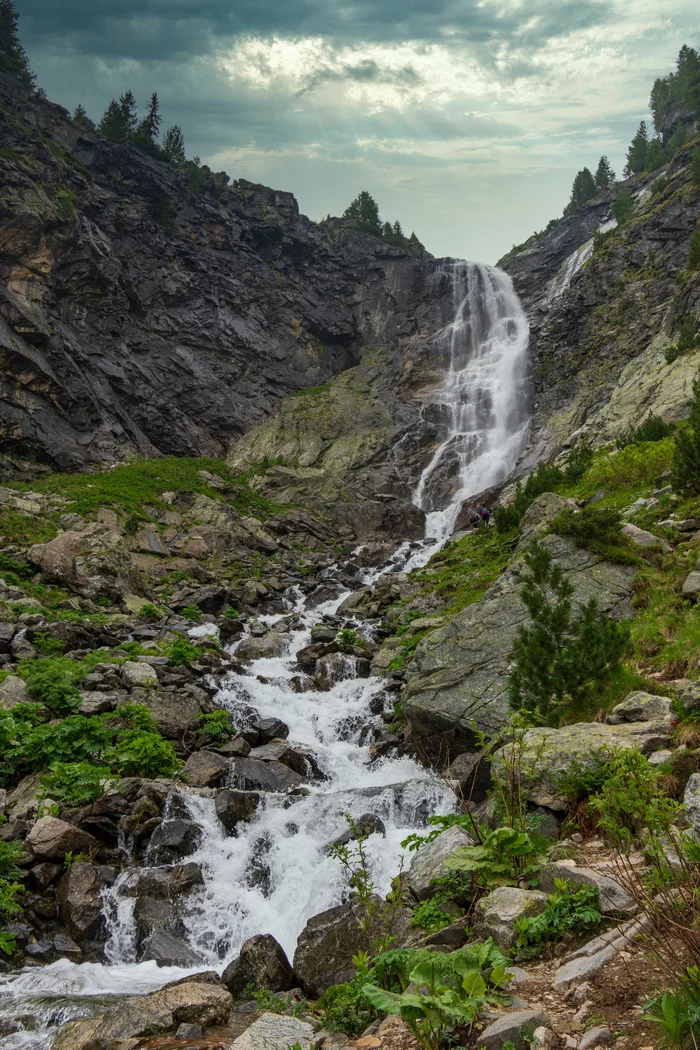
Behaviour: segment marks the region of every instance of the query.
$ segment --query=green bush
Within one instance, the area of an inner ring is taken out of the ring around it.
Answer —
[[[81,702],[81,696],[76,684],[84,675],[79,666],[73,661],[65,657],[48,657],[20,663],[20,671],[25,679],[27,691],[31,697],[44,703],[51,712],[57,715],[64,715],[77,709]]]
[[[0,554],[0,571],[13,573],[20,578],[26,578],[32,575],[33,570],[31,566],[25,562],[20,561],[5,555]]]
[[[488,891],[505,885],[516,886],[522,881],[534,880],[539,868],[539,860],[536,846],[529,834],[510,827],[500,827],[488,833],[480,844],[460,847],[443,863],[448,872],[466,872],[474,878],[481,889]]]
[[[179,770],[182,765],[176,754],[172,744],[156,732],[133,729],[120,732],[113,753],[113,763],[120,772],[129,776],[170,776]]]
[[[623,564],[641,564],[641,558],[632,548],[627,537],[621,533],[621,520],[619,511],[611,508],[602,508],[596,505],[588,505],[578,512],[568,508],[554,518],[550,527],[552,532],[559,535],[571,537],[577,545],[600,555],[610,561]]]
[[[343,628],[336,635],[336,642],[341,653],[348,653],[356,646],[361,644],[361,640],[358,634],[353,630],[347,628]]]
[[[57,762],[52,765],[49,773],[41,777],[42,796],[70,806],[84,806],[103,795],[103,782],[110,777],[110,768],[103,766],[96,766],[86,761],[65,763]]]
[[[14,841],[0,841],[0,921],[4,922],[20,914],[22,910],[16,899],[23,891],[23,885],[19,880],[22,874],[17,864],[23,853],[22,843]],[[15,945],[15,937],[3,928],[0,932],[0,951],[8,955],[13,953]]]
[[[200,649],[196,646],[192,644],[183,636],[179,636],[171,642],[165,644],[162,648],[164,653],[168,658],[169,663],[173,666],[188,666],[194,661],[198,659],[201,654]]]
[[[598,903],[598,889],[592,886],[582,886],[573,890],[566,881],[558,879],[555,882],[555,891],[548,899],[545,909],[540,914],[533,917],[524,917],[515,921],[518,935],[515,947],[519,954],[529,957],[537,955],[548,945],[561,940],[563,936],[571,930],[582,932],[595,929],[602,923],[603,919]]]
[[[440,905],[447,902],[449,895],[444,893],[437,893],[432,899],[422,902],[413,909],[411,917],[411,925],[427,932],[436,932],[450,925],[454,921],[452,917],[442,910]]]
[[[201,615],[201,611],[196,604],[191,604],[181,609],[181,615],[185,618],[194,621],[198,620]]]
[[[139,619],[150,621],[154,621],[160,619],[163,611],[153,604],[151,603],[144,603],[139,610],[138,615]]]
[[[46,632],[37,632],[33,638],[33,644],[46,656],[50,657],[63,655],[65,645],[61,640],[55,638]]]
[[[700,1043],[700,968],[695,965],[688,967],[686,975],[677,988],[666,991],[645,1004],[644,1015],[646,1019],[656,1022],[664,1033],[666,1045],[677,1047],[680,1050],[694,1050]]]
[[[700,347],[700,326],[695,318],[691,315],[685,315],[679,323],[679,336],[676,344],[669,344],[664,351],[666,363],[670,364],[678,358]]]
[[[235,735],[236,730],[232,723],[230,711],[222,709],[209,714],[202,714],[199,716],[200,728],[198,732],[200,739],[208,738],[215,742],[225,741]]]
[[[669,436],[673,431],[673,425],[666,422],[658,416],[652,414],[644,423],[637,427],[629,429],[616,440],[616,447],[621,450],[632,444],[640,444],[646,442],[657,442]]]
[[[498,532],[507,532],[519,525],[527,510],[537,497],[545,492],[555,492],[560,486],[577,482],[582,478],[592,462],[593,452],[587,444],[579,443],[572,448],[565,469],[551,464],[540,463],[535,471],[527,479],[524,485],[519,481],[516,485],[516,491],[513,503],[506,507],[497,507],[493,516]]]
[[[594,705],[608,682],[620,670],[622,658],[629,648],[630,631],[628,625],[616,622],[602,612],[593,598],[574,613],[573,600],[574,588],[546,549],[535,542],[524,555],[528,572],[520,595],[530,615],[531,626],[520,626],[513,648],[513,669],[510,677],[509,700],[514,711],[522,711],[541,725],[558,725],[562,718],[572,714],[579,718],[592,714]]]

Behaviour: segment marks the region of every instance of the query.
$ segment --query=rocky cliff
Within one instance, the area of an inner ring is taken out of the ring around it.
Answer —
[[[323,382],[359,361],[367,343],[392,346],[412,333],[432,264],[420,247],[411,255],[340,221],[317,225],[300,214],[293,195],[240,181],[228,186],[228,176],[189,166],[175,168],[133,145],[108,142],[85,125],[73,123],[62,108],[28,94],[14,78],[0,76],[0,219],[0,394],[3,404],[0,444],[11,472],[22,460],[71,471],[112,463],[133,454],[216,455],[270,412],[282,395]]]
[[[604,192],[500,260],[499,265],[509,272],[529,314],[531,326],[530,352],[535,398],[530,445],[521,463],[521,473],[530,470],[542,459],[550,459],[578,437],[603,445],[654,414],[673,422],[687,415],[698,365],[697,353],[685,354],[668,364],[664,350],[677,339],[682,319],[698,317],[700,306],[700,272],[686,272],[690,242],[700,210],[700,187],[692,183],[690,163],[697,136],[663,168],[650,174],[628,179],[624,185],[636,202],[633,216],[622,226],[615,228],[612,190]]]

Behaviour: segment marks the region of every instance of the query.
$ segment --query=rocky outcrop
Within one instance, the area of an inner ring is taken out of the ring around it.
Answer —
[[[104,597],[120,598],[127,594],[142,591],[143,584],[134,569],[122,536],[99,522],[93,522],[81,531],[64,531],[47,543],[31,546],[29,553],[30,560],[41,569],[47,580],[69,587],[72,591],[92,599]]]
[[[27,93],[14,77],[0,76],[0,125],[4,150],[0,202],[4,234],[0,281],[0,393],[4,404],[0,441],[11,462],[22,458],[67,470],[112,462],[130,454],[220,455],[230,441],[267,416],[282,395],[323,382],[359,361],[364,346],[394,343],[412,333],[414,308],[431,267],[420,247],[412,255],[338,220],[320,226],[300,215],[293,194],[276,191],[193,166],[177,169],[134,145],[108,142],[85,125],[73,123],[64,109]]]
[[[539,460],[551,458],[573,439],[580,438],[599,444],[610,441],[653,414],[673,422],[688,414],[698,355],[689,353],[668,364],[663,351],[676,339],[682,317],[697,316],[700,303],[700,273],[685,273],[691,236],[695,228],[700,190],[690,182],[691,145],[681,150],[667,166],[648,175],[630,178],[624,185],[637,201],[634,215],[623,227],[608,234],[605,243],[594,249],[593,234],[612,218],[612,193],[607,190],[504,257],[499,263],[512,277],[531,321],[530,353],[535,397],[531,441],[519,468],[524,472],[534,468]]]
[[[519,626],[526,622],[527,613],[521,599],[523,562],[517,558],[488,591],[483,599],[467,608],[444,627],[432,632],[418,645],[408,677],[405,706],[410,745],[422,754],[444,761],[464,751],[475,751],[481,732],[491,735],[505,723],[510,713],[508,699],[510,653]],[[583,603],[594,597],[602,609],[615,617],[631,616],[631,580],[635,572],[628,567],[613,564],[559,536],[548,535],[540,540],[563,568],[575,588],[575,600]]]
[[[250,937],[242,946],[238,957],[224,971],[222,979],[232,994],[239,997],[251,989],[272,991],[276,992],[291,989],[294,985],[294,975],[291,966],[283,949],[271,934]]]

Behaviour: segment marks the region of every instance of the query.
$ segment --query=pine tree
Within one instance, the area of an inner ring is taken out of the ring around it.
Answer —
[[[94,128],[94,123],[89,117],[85,108],[80,103],[75,109],[72,118],[74,122],[84,124]]]
[[[667,144],[667,152],[669,157],[672,158],[685,144],[688,134],[686,125],[682,122],[678,122],[675,127],[671,136]]]
[[[645,170],[647,165],[648,134],[646,122],[642,120],[629,148],[627,152],[627,156],[625,170],[625,174],[628,175],[639,173]]]
[[[126,129],[126,138],[132,136],[135,131],[138,124],[137,107],[136,100],[131,90],[128,90],[119,97],[119,103]]]
[[[345,210],[343,218],[355,220],[364,230],[381,235],[382,229],[378,206],[375,200],[367,191],[363,189]]]
[[[690,109],[696,119],[700,119],[700,55],[691,47],[684,45],[679,52],[677,67],[681,101]]]
[[[411,243],[415,245],[419,245],[421,243],[417,237],[417,236],[413,230],[412,232],[409,239]]]
[[[146,114],[140,125],[143,132],[155,142],[158,137],[161,123],[161,119],[159,111],[159,102],[157,94],[154,92],[150,98]]]
[[[393,229],[391,223],[387,221],[383,225],[382,230],[382,234],[385,239],[390,239],[393,234]]]
[[[16,77],[28,88],[34,88],[36,79],[30,68],[27,56],[19,39],[18,30],[19,17],[12,0],[0,0],[0,70]]]
[[[166,130],[163,138],[162,147],[163,156],[172,163],[177,164],[181,164],[185,162],[185,148],[183,135],[179,126],[175,125]]]
[[[403,237],[403,233],[401,225],[399,221],[400,220],[396,220],[393,226],[393,232],[397,237]]]
[[[687,426],[678,430],[675,438],[672,465],[672,482],[675,492],[692,495],[700,492],[700,374],[693,383],[693,400]]]
[[[127,136],[127,124],[123,109],[117,100],[113,99],[107,108],[98,126],[98,130],[100,134],[109,139],[116,141],[123,141]]]
[[[596,185],[592,174],[588,168],[584,167],[576,176],[573,183],[569,204],[565,210],[565,214],[571,214],[577,211],[580,206],[596,194]]]
[[[608,188],[614,184],[616,177],[607,156],[603,154],[599,161],[594,178],[595,186],[597,190]]]
[[[514,665],[510,678],[509,698],[512,709],[527,712],[538,724],[557,725],[565,714],[589,715],[605,684],[618,670],[629,643],[629,628],[601,612],[593,598],[575,612],[573,602],[574,588],[547,549],[535,542],[524,556],[529,571],[520,594],[530,616],[532,626],[520,627],[513,649]]]
[[[649,140],[646,157],[646,169],[652,171],[659,167],[666,162],[667,158],[660,138],[654,137]]]
[[[613,206],[613,214],[618,226],[622,226],[631,216],[634,212],[635,208],[635,203],[631,194],[626,189],[620,189],[617,194]]]

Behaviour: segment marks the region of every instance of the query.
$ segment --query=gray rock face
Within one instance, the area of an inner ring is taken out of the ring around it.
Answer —
[[[62,922],[67,926],[72,936],[77,941],[96,938],[102,929],[103,923],[101,893],[101,881],[95,867],[89,863],[79,862],[73,864],[62,878],[57,889],[56,898]]]
[[[263,761],[253,758],[234,759],[231,769],[232,782],[243,791],[258,791],[287,792],[300,785],[304,782],[304,777],[279,761]]]
[[[238,957],[224,971],[222,979],[234,997],[240,997],[250,984],[256,990],[266,989],[275,992],[288,990],[294,986],[294,976],[292,968],[283,949],[272,935],[267,934],[250,937],[242,946]]]
[[[71,531],[60,533],[47,543],[34,545],[30,548],[28,556],[31,562],[39,568],[48,580],[67,586],[73,591],[92,599],[103,597],[121,598],[124,594],[143,591],[143,584],[133,569],[129,553],[120,534],[98,522],[93,522],[81,531]]]
[[[314,1029],[312,1025],[293,1017],[270,1013],[265,1013],[230,1045],[237,1050],[285,1050],[297,1044],[304,1050],[310,1050],[314,1036]]]
[[[684,804],[686,808],[686,816],[689,823],[698,838],[700,835],[700,774],[694,773],[689,779],[686,785],[684,796]]]
[[[491,734],[504,724],[510,714],[508,699],[509,654],[519,626],[526,622],[526,611],[520,598],[522,563],[517,561],[496,581],[481,601],[467,608],[447,625],[424,638],[415,651],[415,670],[410,667],[405,706],[410,742],[431,754],[442,757],[476,749],[478,731]],[[576,600],[583,602],[596,597],[602,609],[617,617],[632,615],[630,586],[634,571],[625,566],[614,565],[558,536],[548,535],[541,540],[566,572],[576,590]]]
[[[548,1017],[542,1011],[527,1009],[507,1013],[485,1029],[478,1038],[477,1045],[485,1050],[501,1050],[505,1043],[510,1042],[519,1050],[527,1050],[530,1044],[527,1037],[532,1030],[539,1026],[549,1027],[551,1023]]]
[[[185,772],[188,778],[189,785],[195,787],[211,787],[220,784],[228,772],[230,760],[213,752],[201,750],[190,755],[185,765]]]
[[[194,821],[181,819],[174,819],[165,821],[156,828],[151,838],[148,850],[148,861],[154,865],[163,864],[172,864],[193,853],[201,841],[202,835],[202,830]]]
[[[651,549],[657,549],[667,552],[671,551],[671,546],[661,537],[659,537],[630,523],[626,523],[621,529],[622,533],[630,539],[633,544],[642,548]]]
[[[273,631],[269,631],[261,637],[248,636],[243,639],[236,650],[236,658],[243,662],[276,657],[283,655],[289,644],[289,640],[286,635]]]
[[[164,930],[155,930],[146,942],[141,953],[140,961],[155,961],[160,966],[194,967],[202,963],[202,958],[186,944],[186,942]]]
[[[694,571],[689,574],[683,584],[682,592],[684,597],[696,603],[700,598],[700,572]]]
[[[0,101],[19,121],[7,124],[4,146],[31,157],[36,170],[8,158],[0,185],[6,214],[21,213],[26,219],[9,225],[5,249],[14,264],[42,276],[11,296],[0,323],[4,364],[0,374],[3,419],[17,454],[69,471],[91,464],[109,464],[129,454],[222,455],[230,442],[271,413],[281,395],[318,384],[357,363],[365,346],[410,344],[426,313],[423,300],[431,298],[433,261],[417,248],[412,256],[339,220],[320,227],[299,214],[294,196],[241,180],[227,187],[228,176],[201,171],[199,190],[191,191],[182,172],[131,144],[115,144],[70,121],[58,108],[25,92],[16,79],[2,74]],[[77,214],[59,219],[56,204],[36,189],[41,183],[67,186],[75,196]],[[71,155],[72,164],[41,145],[36,131]],[[168,200],[173,228],[159,223],[156,202]],[[81,366],[65,369],[66,356]],[[418,420],[417,405],[409,419]]]
[[[299,984],[311,998],[319,998],[331,985],[348,981],[356,973],[352,958],[357,952],[368,950],[371,939],[360,927],[359,922],[364,914],[358,901],[354,900],[349,903],[332,908],[311,918],[299,937],[293,960],[293,970]],[[390,932],[400,937],[406,934],[410,923],[410,909],[399,909]],[[381,903],[380,898],[376,898],[377,904]]]
[[[602,914],[621,914],[629,917],[639,910],[638,904],[613,876],[596,869],[578,866],[572,861],[565,860],[545,865],[542,869],[539,881],[540,887],[548,893],[553,893],[555,889],[555,880],[562,879],[577,887],[584,885],[593,886],[598,889],[599,905]]]
[[[498,946],[504,949],[513,948],[518,935],[516,925],[517,919],[535,916],[544,910],[547,902],[547,894],[534,890],[524,890],[514,887],[503,886],[496,889],[480,899],[476,905],[474,917],[474,932],[477,937],[485,939],[492,936]]]
[[[54,1050],[111,1050],[122,1041],[128,1042],[140,1037],[157,1035],[176,1029],[181,1023],[208,1026],[226,1024],[231,1008],[233,998],[217,978],[216,983],[206,979],[209,975],[202,975],[169,985],[158,991],[147,995],[124,999],[99,1016],[66,1024],[59,1032],[54,1043]]]
[[[97,840],[83,830],[55,817],[47,816],[39,819],[29,833],[26,842],[35,857],[43,859],[63,859],[68,852],[76,853],[86,851],[98,847]]]
[[[615,706],[607,719],[608,724],[615,725],[623,723],[642,722],[667,719],[671,717],[671,699],[654,695],[644,692],[634,692],[625,698],[622,702]]]
[[[249,821],[256,811],[259,804],[263,797],[262,792],[230,789],[223,789],[217,793],[215,804],[216,815],[229,833],[234,834],[239,823]]]
[[[608,759],[615,748],[635,748],[647,755],[668,746],[671,738],[671,719],[659,721],[623,724],[613,726],[596,723],[581,723],[557,729],[543,727],[526,731],[523,740],[521,782],[530,802],[558,812],[566,811],[568,803],[559,783],[559,777],[575,764],[585,767],[593,767],[597,762]],[[501,749],[494,754],[492,766],[495,774],[503,774],[509,755]]]
[[[435,879],[448,874],[448,869],[444,867],[444,862],[460,848],[474,844],[474,839],[460,827],[455,826],[444,831],[432,842],[421,846],[412,862],[406,877],[406,884],[416,899],[422,901],[431,898],[440,888],[433,883]]]

